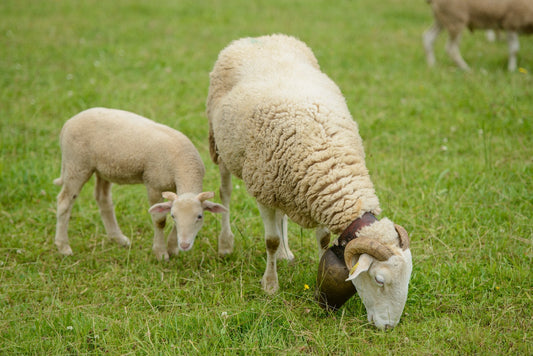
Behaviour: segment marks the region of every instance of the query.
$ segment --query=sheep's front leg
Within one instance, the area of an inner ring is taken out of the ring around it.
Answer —
[[[99,206],[100,214],[106,230],[108,237],[122,246],[127,247],[131,244],[129,239],[122,232],[118,225],[112,201],[111,184],[109,181],[103,179],[96,174],[96,181],[94,193],[95,198]]]
[[[164,229],[166,225],[166,214],[152,214],[151,218],[154,226],[154,236],[152,250],[158,260],[163,260],[167,261],[169,257],[165,240]],[[155,205],[162,200],[161,192],[147,187],[149,201],[151,206]],[[172,234],[177,230],[173,229],[168,239],[175,238],[177,247],[177,235],[174,237]],[[168,244],[172,244],[170,240]]]
[[[286,215],[280,210],[276,210],[276,223],[278,230],[280,233],[282,238],[281,241],[281,245],[277,252],[276,259],[284,259],[290,261],[294,261],[294,255],[291,251],[289,247],[288,238],[288,219]]]
[[[330,233],[328,229],[326,228],[320,227],[315,230],[315,234],[319,247],[319,260],[326,251],[328,249],[330,241]]]
[[[263,288],[266,293],[271,294],[275,293],[278,289],[278,281],[276,259],[276,255],[281,239],[281,232],[276,222],[276,210],[258,203],[258,207],[263,221],[265,233],[265,239],[267,254],[266,268],[261,283]]]
[[[510,31],[507,33],[508,47],[509,53],[508,70],[511,71],[515,71],[517,66],[517,59],[516,57],[520,47],[518,36],[519,35],[515,32]]]
[[[222,204],[226,207],[227,211],[221,213],[221,231],[218,240],[218,253],[222,256],[232,253],[234,244],[234,236],[231,230],[230,221],[230,204],[232,189],[231,174],[222,161],[219,162],[220,180],[221,178],[220,195]]]
[[[434,54],[434,43],[442,29],[442,27],[436,22],[434,25],[424,32],[423,37],[423,43],[424,47],[428,66],[433,67],[436,62]]]
[[[446,45],[446,50],[451,58],[462,70],[469,71],[470,69],[469,67],[462,57],[460,51],[459,47],[461,35],[461,29],[457,30],[449,31],[449,39]]]

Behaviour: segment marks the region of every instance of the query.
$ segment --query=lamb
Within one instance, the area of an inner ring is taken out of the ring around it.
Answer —
[[[111,197],[111,184],[145,184],[151,206],[150,211],[155,230],[152,250],[159,260],[168,260],[170,255],[178,254],[179,250],[186,251],[192,248],[195,238],[203,223],[203,210],[219,213],[225,210],[223,206],[207,200],[214,197],[214,192],[202,192],[203,179],[205,171],[200,155],[190,140],[180,132],[130,112],[104,108],[91,108],[76,115],[65,123],[60,134],[60,144],[62,152],[61,177],[53,181],[57,185],[63,185],[57,199],[57,220],[55,243],[60,253],[64,255],[72,255],[67,232],[72,206],[82,187],[95,172],[96,180],[94,193],[107,234],[112,240],[123,246],[130,246],[130,240],[121,231],[117,222]],[[164,228],[166,223],[166,215],[170,212],[175,223],[168,237],[168,250],[165,244]],[[163,197],[170,201],[160,203]]]
[[[435,23],[423,34],[423,41],[427,62],[430,67],[435,64],[435,58],[433,50],[433,45],[440,32],[444,29],[448,30],[449,38],[446,49],[453,61],[463,70],[469,70],[469,67],[462,57],[459,48],[460,36],[462,31],[467,27],[471,30],[478,29],[506,30],[507,34],[509,56],[508,65],[508,71],[516,71],[517,63],[516,55],[519,49],[518,33],[529,34],[533,33],[533,1],[529,0],[427,0],[432,9]]]
[[[221,182],[220,192],[222,203],[228,210],[222,213],[222,225],[219,237],[219,255],[231,253],[234,239],[229,220],[229,205],[232,188],[231,174],[243,180],[248,191],[256,200],[264,224],[267,255],[266,269],[261,282],[264,290],[271,294],[278,290],[276,258],[293,258],[287,243],[286,216],[305,228],[315,228],[320,257],[330,244],[330,233],[339,234],[367,214],[379,214],[381,209],[366,167],[362,140],[339,88],[320,69],[314,54],[306,44],[290,36],[278,34],[254,38],[244,38],[233,42],[221,51],[210,75],[207,110],[211,159],[219,166]],[[393,327],[398,323],[405,304],[412,265],[410,248],[402,248],[394,225],[387,217],[379,221],[375,218],[370,223],[359,230],[360,240],[354,233],[350,237],[358,246],[349,257],[349,269],[356,265],[350,276],[366,307],[369,320],[379,328]],[[384,259],[381,253],[377,259],[375,251],[393,252]]]

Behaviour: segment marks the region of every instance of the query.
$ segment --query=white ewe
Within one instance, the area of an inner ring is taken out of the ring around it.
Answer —
[[[435,23],[423,34],[423,41],[428,65],[432,67],[435,63],[433,48],[434,43],[440,32],[444,29],[448,30],[449,38],[446,49],[453,61],[463,70],[469,70],[468,66],[462,57],[459,48],[461,32],[466,28],[471,30],[478,29],[490,29],[507,31],[508,46],[509,52],[508,71],[514,71],[517,66],[516,55],[519,49],[518,33],[533,34],[533,0],[427,0],[432,9]]]
[[[322,254],[328,246],[330,233],[340,234],[366,213],[380,214],[381,209],[366,167],[362,140],[339,89],[320,69],[314,54],[302,41],[283,35],[274,35],[255,38],[245,38],[232,43],[220,53],[211,73],[207,107],[211,156],[220,169],[222,203],[229,209],[232,173],[243,180],[249,193],[256,198],[264,225],[267,254],[267,266],[261,282],[266,293],[274,293],[278,288],[276,257],[293,258],[287,244],[285,214],[301,226],[308,228],[316,227],[316,235]],[[412,265],[411,254],[408,246],[401,246],[394,224],[385,218],[361,229],[358,236],[368,238],[351,237],[357,246],[356,252],[349,256],[349,269],[359,260],[358,268],[350,275],[367,309],[369,320],[380,328],[393,327],[398,323],[405,304]],[[228,211],[223,214],[219,245],[219,254],[231,253],[233,246],[233,235],[230,228]],[[376,251],[388,251],[376,257]]]
[[[107,234],[111,239],[124,246],[130,246],[130,241],[122,232],[118,226],[111,197],[111,183],[126,184],[144,183],[147,189],[155,231],[153,245],[153,251],[158,259],[168,259],[170,254],[177,254],[180,249],[185,251],[191,249],[195,238],[203,223],[203,210],[220,213],[226,209],[222,206],[206,200],[214,196],[214,192],[202,192],[202,185],[205,169],[199,153],[189,139],[182,133],[138,115],[125,111],[102,108],[92,108],[78,114],[66,122],[61,132],[60,141],[62,152],[61,177],[53,182],[63,186],[57,198],[57,221],[55,243],[62,255],[72,255],[67,232],[72,206],[82,187],[95,172],[96,178],[94,193]],[[164,228],[168,211],[172,214],[175,224],[168,238],[168,250],[165,244]],[[162,196],[171,201],[157,204],[162,200]]]

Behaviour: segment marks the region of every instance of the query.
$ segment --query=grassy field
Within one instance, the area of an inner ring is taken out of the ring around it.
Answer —
[[[420,34],[431,24],[431,12],[423,0],[375,0],[216,1],[178,0],[54,1],[4,0],[0,2],[0,354],[295,354],[512,355],[533,353],[533,221],[533,37],[521,37],[520,71],[508,74],[506,43],[488,43],[482,32],[465,33],[461,49],[473,72],[459,72],[444,52],[444,35],[436,43],[437,67],[426,68]],[[65,120],[88,107],[101,106],[130,110],[183,131],[197,145],[207,167],[204,188],[218,192],[218,169],[209,161],[205,107],[209,74],[219,51],[236,38],[283,32],[300,38],[314,50],[322,69],[341,87],[364,141],[368,166],[385,215],[410,231],[414,266],[409,296],[401,323],[393,331],[381,332],[368,324],[361,300],[355,296],[338,313],[328,315],[312,300],[318,261],[314,233],[291,223],[289,232],[296,263],[279,263],[280,291],[274,296],[264,295],[259,284],[266,263],[262,224],[255,204],[240,181],[234,180],[232,227],[236,233],[236,251],[228,258],[217,258],[217,235],[220,229],[219,216],[209,215],[192,251],[183,253],[166,263],[157,262],[151,251],[152,231],[146,196],[143,186],[115,186],[113,192],[119,223],[132,242],[131,249],[123,249],[107,240],[92,193],[94,179],[86,185],[75,206],[69,232],[75,256],[62,258],[53,244],[57,187],[51,183],[60,174],[59,132]]]

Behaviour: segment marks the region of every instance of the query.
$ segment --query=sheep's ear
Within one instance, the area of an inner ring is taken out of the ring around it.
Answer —
[[[172,205],[172,202],[168,201],[170,202],[159,203],[152,206],[149,210],[150,214],[155,215],[165,215],[169,213],[171,209]]]
[[[353,266],[349,273],[350,273],[348,279],[347,277],[346,281],[350,281],[353,280],[359,276],[362,272],[367,272],[374,260],[375,259],[371,256],[367,254],[362,254],[359,258],[358,262]]]
[[[209,211],[213,213],[218,213],[227,212],[227,210],[223,205],[219,204],[209,201],[206,200],[202,202],[202,206],[203,210],[205,210]]]
[[[203,192],[199,194],[198,194],[196,198],[202,202],[207,201],[205,200],[210,199],[214,198],[215,195],[214,192]]]
[[[163,192],[162,194],[163,198],[167,199],[168,200],[173,201],[177,199],[178,197],[176,193],[170,192]]]

